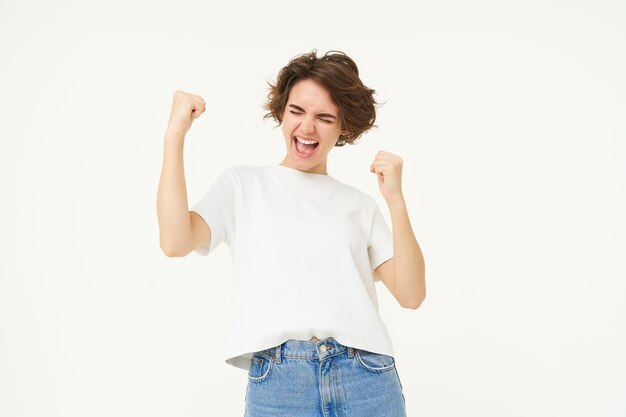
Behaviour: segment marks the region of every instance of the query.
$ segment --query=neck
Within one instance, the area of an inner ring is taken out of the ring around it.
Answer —
[[[310,166],[305,166],[301,164],[296,164],[291,161],[287,155],[280,164],[281,165],[296,169],[304,172],[317,174],[328,175],[327,170],[327,164],[325,160],[316,165]]]

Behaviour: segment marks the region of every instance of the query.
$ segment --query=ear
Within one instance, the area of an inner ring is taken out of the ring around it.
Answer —
[[[341,134],[342,135],[346,135],[350,133],[351,132],[347,129],[342,129]]]

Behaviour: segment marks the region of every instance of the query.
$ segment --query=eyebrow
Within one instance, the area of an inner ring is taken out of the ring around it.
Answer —
[[[321,116],[330,118],[337,119],[334,115],[326,113],[319,113],[318,116]],[[298,106],[294,104],[289,104],[289,108],[290,107],[294,108],[302,112],[305,112],[305,110]]]

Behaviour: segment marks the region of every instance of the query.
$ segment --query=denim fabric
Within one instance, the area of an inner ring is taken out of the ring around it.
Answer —
[[[406,417],[405,400],[394,357],[345,346],[330,337],[319,341],[288,340],[278,346],[255,352],[250,364],[245,401],[245,417]]]

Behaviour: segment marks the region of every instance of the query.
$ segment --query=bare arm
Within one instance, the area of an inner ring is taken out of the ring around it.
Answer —
[[[157,211],[160,235],[160,247],[167,256],[185,256],[188,252],[186,248],[191,239],[191,221],[188,206],[183,157],[184,135],[178,132],[168,130],[165,135],[163,164],[157,197]]]
[[[403,307],[417,309],[426,297],[425,274],[425,263],[421,249],[416,239],[409,219],[408,212],[402,191],[401,184],[403,162],[401,158],[387,151],[379,150],[369,170],[378,176],[379,187],[389,207],[392,222],[393,246],[393,259],[389,260],[381,265],[375,270],[375,274],[382,280]]]
[[[423,254],[414,234],[409,218],[405,200],[402,198],[395,201],[388,201],[388,204],[392,220],[394,253],[393,262],[394,286],[398,296],[404,298],[403,305],[408,308],[417,309],[426,297],[425,274],[425,264]]]
[[[164,154],[163,163],[157,196],[157,213],[159,225],[161,250],[168,256],[185,256],[198,245],[210,240],[210,231],[207,225],[197,214],[189,212],[183,160],[184,138],[192,123],[205,109],[204,100],[200,97],[177,90],[174,95],[170,120],[164,138]]]

